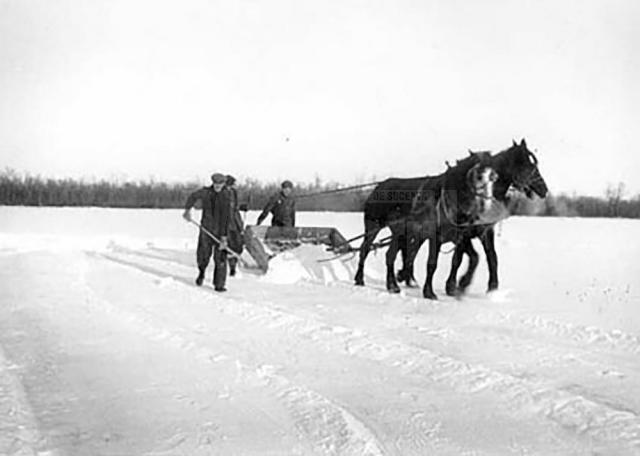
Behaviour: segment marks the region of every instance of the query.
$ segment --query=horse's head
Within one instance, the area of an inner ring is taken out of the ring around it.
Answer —
[[[548,189],[546,184],[538,169],[538,161],[534,154],[528,149],[525,140],[522,139],[520,145],[513,141],[512,147],[506,151],[510,154],[510,159],[508,163],[508,171],[512,178],[513,185],[516,189],[525,193],[528,198],[532,198],[534,193],[543,199],[547,195]]]

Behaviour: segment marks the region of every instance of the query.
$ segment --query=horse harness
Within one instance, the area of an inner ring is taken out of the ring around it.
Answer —
[[[491,208],[497,207],[499,208],[504,207],[502,203],[493,196],[493,184],[498,178],[497,172],[491,167],[477,164],[468,171],[466,177],[466,182],[473,199],[471,210],[465,213],[468,221],[460,222],[455,219],[455,209],[451,209],[451,204],[447,196],[447,190],[443,184],[441,188],[440,195],[436,204],[436,213],[438,226],[442,225],[441,214],[443,214],[447,222],[458,229],[466,228],[477,225],[484,225],[494,223],[506,217],[505,211],[500,211],[496,216],[487,218],[482,216],[491,212]],[[482,172],[484,176],[478,179],[478,170],[484,168]],[[489,172],[488,178],[485,174]]]

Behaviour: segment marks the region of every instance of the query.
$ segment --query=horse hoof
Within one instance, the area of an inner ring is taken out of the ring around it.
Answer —
[[[410,288],[417,288],[418,286],[416,282],[412,281],[407,281],[406,284],[407,287]]]
[[[436,294],[434,292],[430,291],[423,291],[423,297],[427,299],[433,300],[437,300],[438,298]]]
[[[356,286],[364,286],[364,281],[362,280],[356,280],[354,284]]]
[[[487,291],[487,292],[491,292],[497,290],[498,288],[498,284],[489,284]]]
[[[458,295],[459,291],[459,289],[457,288],[455,283],[447,282],[445,290],[447,295],[450,296],[454,296]]]
[[[396,285],[390,285],[392,286],[387,286],[388,291],[391,293],[396,294],[401,292],[400,287]]]

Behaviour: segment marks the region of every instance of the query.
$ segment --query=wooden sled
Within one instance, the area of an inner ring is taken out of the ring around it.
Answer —
[[[303,244],[320,245],[328,246],[333,252],[339,252],[344,249],[349,249],[349,244],[342,234],[335,228],[331,227],[281,227],[248,225],[244,229],[244,246],[259,268],[265,273],[268,269],[268,261],[279,253],[295,248]]]

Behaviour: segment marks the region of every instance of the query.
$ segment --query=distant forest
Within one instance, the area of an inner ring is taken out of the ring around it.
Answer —
[[[0,205],[45,206],[79,206],[133,208],[182,208],[189,193],[201,187],[202,183],[192,182],[169,184],[155,181],[115,182],[104,180],[89,182],[83,180],[43,178],[39,176],[23,175],[8,169],[0,173]],[[511,197],[510,210],[515,215],[609,217],[640,218],[640,195],[626,199],[624,184],[618,184],[607,189],[602,197],[570,195],[550,195],[546,198],[530,200],[518,193]],[[299,211],[361,211],[372,186],[343,192],[299,198],[296,205]],[[271,195],[279,191],[279,182],[265,183],[249,178],[236,184],[241,202],[248,205],[249,209],[261,209]],[[334,190],[345,186],[335,182],[326,182],[316,179],[314,183],[297,184],[294,190],[298,196]]]

